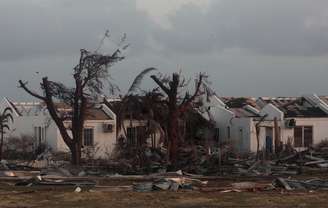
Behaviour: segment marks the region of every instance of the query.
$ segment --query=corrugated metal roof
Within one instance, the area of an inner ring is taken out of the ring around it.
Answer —
[[[10,100],[10,103],[17,113],[21,116],[30,116],[47,115],[48,111],[44,103],[42,102],[11,102]],[[96,105],[96,106],[92,108],[87,110],[86,115],[86,120],[111,120],[113,119],[102,110],[100,105]],[[56,106],[58,111],[63,114],[64,113],[68,115],[69,115],[71,111],[71,107],[63,103],[55,103]]]
[[[272,97],[274,98],[266,97],[260,97],[259,99],[264,102],[266,103],[270,103],[272,104],[282,111],[285,115],[285,117],[325,117],[328,115],[319,107],[314,105],[307,100],[303,97]]]
[[[258,117],[259,115],[247,110],[248,109],[242,108],[230,108],[228,109],[234,113],[236,117]]]

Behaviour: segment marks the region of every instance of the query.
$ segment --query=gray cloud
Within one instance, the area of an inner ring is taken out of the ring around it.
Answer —
[[[149,20],[145,14],[136,10],[134,1],[126,0],[117,1],[113,0],[103,1],[104,0],[88,1],[83,0],[79,1],[67,0],[53,1],[49,0],[41,1],[26,1],[12,0],[0,2],[0,25],[1,29],[0,42],[0,60],[13,60],[23,58],[35,57],[51,55],[70,55],[76,53],[82,47],[90,49],[95,48],[107,28],[112,32],[112,40],[118,42],[123,33],[127,33],[135,51],[145,50],[147,37],[150,33],[149,30],[151,26]]]
[[[167,30],[159,31],[156,36],[159,42],[164,42],[166,48],[174,51],[201,53],[215,51],[221,51],[228,48],[243,48],[259,54],[276,55],[282,56],[287,55],[305,56],[322,55],[328,53],[328,2],[323,0],[319,0],[315,2],[304,0],[238,0],[224,0],[218,1],[212,0],[207,11],[205,13],[200,9],[195,6],[188,5],[184,7],[175,15],[171,16],[172,28]]]
[[[29,80],[32,87],[37,87],[42,75],[47,75],[51,79],[71,83],[70,72],[77,60],[80,48],[95,49],[106,29],[111,29],[111,41],[118,42],[123,33],[127,33],[130,47],[126,54],[126,60],[114,66],[111,73],[116,82],[124,91],[137,73],[147,67],[154,66],[164,73],[170,73],[181,69],[186,76],[191,77],[201,70],[208,73],[215,89],[224,95],[238,96],[243,95],[296,95],[315,92],[327,95],[326,80],[328,74],[327,65],[328,39],[328,2],[324,0],[309,1],[303,0],[211,0],[207,9],[191,4],[185,4],[175,13],[169,17],[171,28],[162,28],[144,11],[137,10],[135,0],[94,0],[32,0],[28,1],[12,0],[1,0],[0,5],[0,95],[20,100],[30,98],[21,90],[17,88],[17,79]],[[106,42],[102,51],[110,52],[115,46],[110,42]],[[149,78],[142,86],[149,87],[154,86]]]

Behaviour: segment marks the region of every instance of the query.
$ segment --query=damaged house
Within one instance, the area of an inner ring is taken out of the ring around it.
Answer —
[[[200,111],[204,118],[214,123],[216,131],[215,138],[219,144],[229,145],[237,152],[245,152],[256,151],[256,135],[254,130],[255,122],[260,119],[260,110],[255,98],[244,98],[222,97],[217,96],[216,93],[206,86],[205,88],[208,92],[203,94],[203,96],[199,99],[203,106]]]
[[[67,152],[69,150],[63,140],[57,127],[51,118],[44,103],[38,102],[11,102],[8,98],[4,98],[1,104],[0,108],[3,109],[7,107],[11,108],[13,112],[14,122],[9,124],[11,131],[6,134],[6,139],[28,137],[32,139],[32,149],[36,150],[40,145],[44,145],[55,152]],[[116,142],[116,115],[104,104],[98,104],[87,112],[86,117],[85,126],[83,132],[84,135],[83,140],[83,148],[82,152],[92,151],[95,157],[107,157],[114,149]],[[71,110],[70,108],[63,104],[57,103],[57,109],[60,113],[69,114]],[[70,123],[66,121],[67,128],[70,128]]]
[[[225,144],[230,145],[237,152],[243,152],[256,151],[256,135],[254,130],[255,122],[260,119],[260,112],[254,98],[239,98],[219,97],[214,94],[206,101],[203,101],[204,105],[207,110],[203,115],[214,122],[216,127],[216,137],[220,144]]]
[[[156,148],[160,146],[160,131],[155,131],[149,132],[149,122],[144,118],[140,109],[135,109],[122,117],[118,116],[122,103],[121,99],[111,99],[103,103],[98,104],[87,112],[83,134],[83,147],[82,152],[92,154],[97,158],[105,158],[111,155],[119,139],[124,137],[130,146],[137,146],[145,142],[151,147]],[[6,139],[15,138],[28,138],[31,140],[30,151],[35,151],[41,144],[56,152],[67,152],[69,149],[64,142],[56,125],[51,118],[45,105],[40,102],[13,102],[7,98],[3,98],[0,108],[4,109],[7,107],[11,108],[13,112],[14,122],[9,124],[11,130],[6,135]],[[68,106],[57,102],[57,109],[60,113],[69,114],[71,110]],[[64,123],[69,130],[70,122]],[[123,126],[118,124],[123,122]]]
[[[279,97],[275,98],[261,97],[257,100],[257,104],[261,107],[261,115],[267,115],[266,120],[268,120],[271,127],[275,126],[273,121],[276,120],[277,130],[272,132],[272,128],[265,129],[266,133],[267,129],[269,132],[264,134],[266,137],[270,136],[277,139],[281,144],[290,144],[297,149],[301,150],[310,147],[328,139],[328,102],[327,97],[320,97],[314,94],[312,95],[306,95],[299,97]],[[274,137],[274,132],[279,135],[275,136]]]
[[[217,138],[219,142],[231,145],[236,152],[256,152],[258,148],[270,153],[274,152],[278,147],[283,148],[284,145],[288,144],[299,150],[310,147],[328,139],[328,97],[313,95],[309,95],[298,97],[262,97],[258,98],[246,97],[237,98],[231,97],[218,97],[214,92],[211,96],[203,99],[204,106],[203,116],[210,120],[214,121],[217,131]]]
[[[198,117],[185,118],[187,126],[182,128],[188,131],[182,131],[181,137],[186,138],[200,137],[199,141],[205,141],[207,147],[215,147],[219,144],[230,145],[235,151],[240,153],[255,152],[259,149],[271,153],[287,144],[291,145],[299,150],[310,147],[328,139],[328,96],[309,95],[298,97],[262,97],[258,98],[246,97],[220,97],[212,93],[199,99],[203,105],[198,111],[204,120],[196,119],[197,123],[191,123],[192,119]],[[84,131],[83,150],[93,150],[96,157],[108,157],[113,151],[118,141],[122,139],[128,145],[137,147],[143,145],[155,148],[162,147],[165,140],[165,134],[159,121],[165,122],[165,115],[159,118],[161,110],[150,116],[147,107],[135,103],[124,110],[122,115],[123,104],[121,99],[109,99],[102,103],[97,105],[87,113]],[[63,141],[57,127],[49,115],[45,105],[39,102],[12,102],[8,98],[4,98],[1,104],[0,109],[8,107],[13,110],[14,122],[10,124],[10,131],[6,133],[6,138],[17,138],[27,136],[33,139],[32,151],[43,144],[57,152],[68,151],[67,146]],[[67,113],[71,111],[67,106],[57,103],[58,112]],[[213,124],[215,131],[200,127],[206,120]],[[70,123],[66,122],[67,128],[70,128]],[[188,125],[197,127],[187,129]]]

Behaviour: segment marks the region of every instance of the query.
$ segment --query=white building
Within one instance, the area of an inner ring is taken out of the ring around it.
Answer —
[[[56,125],[49,115],[46,107],[44,103],[36,102],[11,102],[8,98],[4,98],[1,104],[0,109],[1,111],[7,107],[11,108],[13,111],[14,122],[9,124],[11,130],[6,134],[6,138],[27,136],[33,138],[35,148],[40,144],[44,144],[53,151],[58,152],[65,152],[70,151],[64,142]],[[101,104],[87,112],[86,119],[84,126],[83,150],[92,150],[96,157],[107,157],[114,149],[116,142],[116,116],[105,104]],[[71,111],[67,107],[58,105],[57,110],[60,111]],[[68,126],[71,124],[66,121],[66,125]]]
[[[324,140],[328,140],[328,97],[319,97],[315,95],[310,95],[299,97],[282,97],[272,98],[268,97],[254,98],[237,98],[219,97],[214,94],[203,100],[204,106],[203,116],[214,121],[218,132],[220,143],[225,142],[229,143],[234,147],[236,151],[243,152],[257,152],[257,139],[256,126],[258,123],[259,129],[259,149],[264,151],[273,152],[275,147],[275,143],[285,144],[289,143],[297,149],[301,150],[319,143]]]
[[[220,143],[225,143],[229,144],[238,152],[243,152],[256,151],[256,136],[254,122],[260,118],[259,111],[257,108],[255,100],[252,98],[243,98],[243,101],[239,99],[231,98],[227,98],[219,97],[214,94],[207,98],[202,101],[205,106],[206,111],[203,115],[214,122],[217,129],[217,136]],[[238,101],[235,103],[231,102],[234,100]]]
[[[262,115],[266,114],[268,115],[266,119],[271,122],[272,127],[272,120],[276,117],[279,129],[277,137],[284,144],[290,143],[296,148],[301,150],[315,145],[325,140],[328,140],[328,102],[327,97],[320,97],[314,94],[312,95],[307,95],[299,97],[286,97],[270,98],[262,97],[257,100],[258,105],[262,107],[261,113]],[[272,137],[275,137],[273,132]]]

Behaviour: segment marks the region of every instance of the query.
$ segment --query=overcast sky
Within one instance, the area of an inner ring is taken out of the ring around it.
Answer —
[[[198,71],[207,72],[212,82],[212,86],[220,95],[231,96],[292,96],[311,93],[328,95],[328,0],[151,0],[0,0],[0,71],[0,96],[7,96],[15,100],[30,99],[22,90],[17,88],[17,79],[29,80],[30,85],[36,88],[42,76],[46,76],[50,79],[70,83],[71,68],[77,63],[80,48],[92,49],[96,48],[106,29],[111,31],[111,42],[106,43],[102,50],[109,53],[113,47],[113,43],[118,42],[122,34],[126,33],[131,46],[125,53],[126,59],[112,68],[112,75],[116,84],[124,91],[137,73],[147,67],[157,67],[163,74],[181,70],[188,77],[193,77]],[[144,83],[145,87],[150,87],[152,83],[149,79]]]

